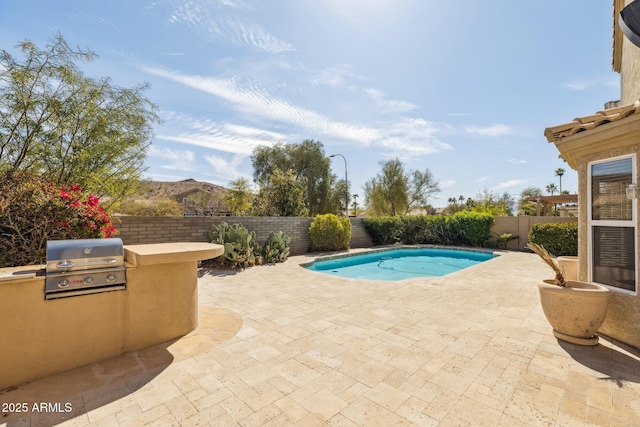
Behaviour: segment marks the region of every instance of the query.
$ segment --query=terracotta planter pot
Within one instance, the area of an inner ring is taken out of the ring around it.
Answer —
[[[561,256],[556,258],[559,265],[564,269],[565,275],[566,280],[571,281],[578,281],[578,256]]]
[[[553,332],[556,338],[579,345],[596,345],[598,341],[597,331],[604,321],[607,311],[610,296],[610,292],[606,287],[587,282],[573,281],[568,281],[566,287],[561,287],[554,285],[552,280],[546,280],[538,284],[542,308],[549,322],[553,328]]]

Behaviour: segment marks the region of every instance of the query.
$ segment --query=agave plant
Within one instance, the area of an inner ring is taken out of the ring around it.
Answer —
[[[554,270],[555,274],[554,284],[562,287],[566,287],[566,280],[564,270],[557,262],[548,252],[544,247],[538,244],[532,243],[528,243],[528,247],[542,259],[546,263]]]

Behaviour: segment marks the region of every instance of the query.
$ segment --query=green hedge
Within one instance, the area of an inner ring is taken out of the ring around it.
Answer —
[[[569,223],[541,223],[533,225],[528,235],[529,242],[538,244],[542,246],[551,254],[555,256],[578,256],[578,222],[571,222]]]
[[[428,244],[484,246],[488,242],[492,225],[494,220],[492,214],[463,211],[450,216],[425,215],[394,217],[386,217],[364,218],[364,225],[375,244],[389,244],[399,242],[405,244]]]
[[[382,216],[380,217],[363,218],[363,223],[366,230],[371,237],[374,244],[392,244],[398,242],[403,228],[403,223],[399,216]]]
[[[452,228],[458,236],[461,243],[465,245],[478,246],[482,246],[490,239],[491,229],[494,223],[494,219],[492,215],[488,213],[473,212],[465,211],[459,211],[449,218],[453,224]]]

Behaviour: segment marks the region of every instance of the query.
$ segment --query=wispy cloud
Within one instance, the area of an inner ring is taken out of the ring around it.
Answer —
[[[451,146],[438,140],[436,136],[438,129],[434,123],[422,119],[408,118],[399,118],[376,127],[334,120],[312,110],[298,106],[271,94],[266,90],[254,84],[245,84],[233,78],[222,78],[188,75],[159,68],[145,67],[146,72],[169,79],[228,101],[237,112],[254,118],[258,117],[292,126],[296,132],[302,135],[315,135],[354,142],[364,146],[375,145],[384,147],[390,151],[415,155],[431,154],[452,148]],[[157,137],[171,140],[241,153],[250,152],[257,141],[249,141],[242,152],[240,147],[227,148],[231,142],[218,128],[208,129],[208,134],[194,134],[175,136],[165,134]]]
[[[520,185],[521,185],[526,181],[519,179],[513,179],[501,183],[491,189],[495,190],[499,190],[514,187]]]
[[[173,113],[164,113],[163,118],[165,122],[164,133],[155,136],[159,139],[207,148],[235,154],[248,155],[259,145],[272,145],[285,139],[285,135],[278,133],[246,126],[214,121],[206,119],[204,120]]]
[[[582,81],[575,80],[577,81],[567,82],[562,85],[563,88],[575,91],[581,91],[586,89],[592,86],[596,83],[594,80],[580,80]]]
[[[490,177],[488,176],[485,176],[481,177],[475,181],[475,183],[479,183],[487,181]]]
[[[399,100],[388,99],[383,91],[381,91],[376,89],[368,88],[361,90],[375,103],[379,110],[386,112],[401,113],[405,113],[413,110],[417,107],[410,102]]]
[[[447,179],[439,181],[439,187],[442,189],[450,187],[456,184],[457,182],[456,180],[452,179]]]
[[[209,156],[205,156],[205,159],[213,169],[213,176],[230,181],[235,179],[243,175],[238,172],[238,168],[246,157],[243,155],[234,155],[230,160],[221,156],[211,155]]]
[[[312,77],[310,83],[316,85],[325,85],[337,87],[338,86],[347,86],[347,79],[351,79],[353,76],[350,65],[346,64],[341,64],[343,65],[331,66],[321,71]]]
[[[224,9],[215,6],[239,7],[239,2],[223,1],[218,3],[202,0],[194,0],[186,2],[176,2],[176,7],[169,18],[170,23],[183,24],[195,30],[204,41],[210,43],[219,43],[247,47],[271,53],[279,53],[294,50],[292,45],[273,36],[260,25],[243,21],[238,17],[233,17],[225,13]]]
[[[315,85],[326,85],[334,87],[342,87],[346,88],[352,92],[361,94],[374,103],[379,111],[385,113],[405,113],[416,109],[416,105],[407,101],[399,100],[389,99],[384,91],[373,88],[360,87],[359,85],[350,82],[359,78],[353,74],[351,67],[347,64],[341,64],[343,65],[330,67],[322,71],[311,78],[310,82]]]
[[[509,163],[518,164],[524,164],[528,163],[528,161],[523,159],[509,159],[508,161]]]
[[[484,137],[497,137],[507,135],[513,133],[512,127],[502,124],[495,124],[490,126],[484,127],[469,127],[465,128],[469,134]]]
[[[161,166],[165,169],[187,171],[193,170],[195,160],[195,156],[193,152],[188,150],[179,150],[168,148],[160,148],[155,145],[151,145],[147,153],[148,156],[167,160],[171,163]]]
[[[468,113],[449,113],[448,116],[471,116],[474,114]]]
[[[437,139],[438,128],[434,123],[421,119],[416,119],[406,118],[391,125],[387,129],[380,131],[381,139],[376,143],[394,152],[410,155],[423,155],[434,154],[446,150],[453,149],[449,144],[442,142]]]
[[[619,86],[620,83],[619,78],[615,77],[612,78],[608,77],[607,78],[591,79],[576,80],[564,83],[562,86],[565,89],[576,91],[582,91],[598,86],[605,86],[614,87]]]

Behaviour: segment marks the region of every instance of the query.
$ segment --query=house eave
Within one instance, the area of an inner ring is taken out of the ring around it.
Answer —
[[[640,114],[634,114],[624,118],[599,126],[577,132],[572,135],[549,139],[549,142],[553,142],[560,153],[561,157],[565,160],[572,169],[577,170],[580,159],[594,153],[605,151],[611,151],[623,148],[629,146],[629,140],[635,138],[640,138]]]

